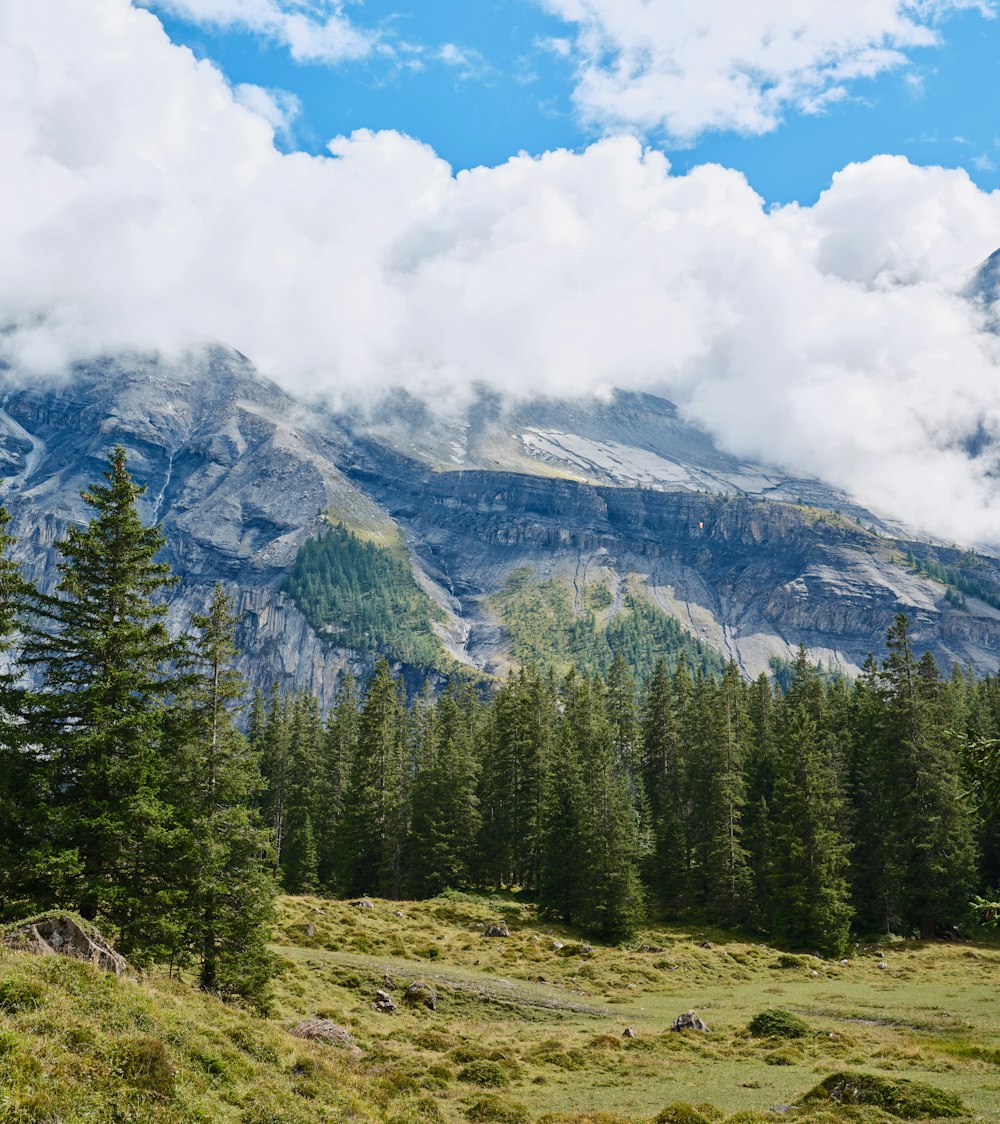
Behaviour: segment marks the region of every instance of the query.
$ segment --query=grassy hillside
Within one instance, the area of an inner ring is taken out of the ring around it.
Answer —
[[[552,666],[563,673],[573,667],[588,672],[606,674],[619,654],[639,681],[644,680],[661,657],[672,671],[682,652],[691,668],[699,668],[709,675],[720,675],[726,664],[719,652],[690,634],[671,616],[648,601],[638,586],[625,589],[616,605],[616,596],[602,580],[589,581],[574,597],[574,591],[567,581],[556,578],[536,582],[530,569],[525,568],[512,573],[495,599],[501,620],[510,638],[512,656],[522,664],[543,667]]]
[[[442,613],[416,582],[403,547],[389,547],[360,537],[341,524],[335,524],[302,546],[284,585],[314,630],[335,645],[373,653],[416,666],[443,668],[448,664],[447,655],[432,627]]]
[[[804,1094],[846,1070],[884,1099],[887,1083],[916,1082],[962,1097],[973,1119],[1000,1120],[1000,1015],[994,998],[1000,951],[993,946],[904,943],[857,949],[848,964],[786,954],[723,934],[651,927],[630,948],[586,947],[577,934],[538,919],[530,903],[452,893],[422,904],[375,901],[370,909],[314,898],[283,898],[276,947],[282,963],[272,1018],[262,1019],[223,1006],[181,982],[154,975],[139,982],[113,979],[79,963],[0,951],[0,1122],[219,1122],[278,1124],[312,1121],[607,1123],[657,1119],[673,1124],[900,1119],[875,1108],[846,1108],[828,1100],[798,1105]],[[318,1015],[349,1029],[362,1054],[293,1038],[288,1028]],[[693,1007],[709,1024],[708,1034],[669,1031],[673,1017]],[[436,1010],[404,1002],[405,989],[416,980],[437,992]],[[376,988],[388,988],[399,1009],[386,1015],[371,1008]],[[764,1020],[757,1038],[747,1028],[758,1014],[776,1008],[796,1017]],[[509,926],[509,938],[486,938],[483,929],[498,920]],[[906,1102],[922,1104],[910,1085],[894,1085]],[[697,1114],[677,1107],[677,1101],[698,1105]],[[768,1111],[776,1105],[795,1106],[779,1116]],[[936,1118],[921,1109],[913,1119]]]

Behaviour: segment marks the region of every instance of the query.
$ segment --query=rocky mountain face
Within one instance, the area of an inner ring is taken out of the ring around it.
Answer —
[[[927,544],[901,542],[873,516],[819,482],[792,479],[767,466],[743,464],[719,450],[668,403],[649,396],[620,394],[605,402],[505,404],[487,396],[448,415],[402,397],[361,420],[297,401],[264,379],[238,354],[218,347],[180,365],[144,358],[121,358],[77,368],[60,383],[31,383],[9,370],[0,372],[0,464],[21,558],[32,577],[49,587],[57,580],[55,543],[70,523],[87,518],[79,491],[100,476],[109,447],[125,445],[134,476],[148,487],[142,501],[145,518],[160,521],[168,538],[167,559],[182,579],[170,603],[174,624],[205,608],[213,583],[221,580],[238,598],[243,672],[254,685],[307,687],[329,703],[342,666],[363,674],[374,654],[334,648],[317,636],[281,587],[301,545],[333,517],[374,542],[405,542],[417,580],[445,612],[434,628],[454,659],[488,672],[502,672],[510,660],[495,595],[515,570],[564,580],[576,595],[596,579],[618,593],[639,583],[648,598],[754,676],[804,643],[814,658],[850,671],[880,649],[894,614],[907,612],[918,648],[928,647],[945,667],[957,662],[992,671],[1000,662],[1000,574],[993,560],[953,551],[934,555],[972,595],[920,571]]]

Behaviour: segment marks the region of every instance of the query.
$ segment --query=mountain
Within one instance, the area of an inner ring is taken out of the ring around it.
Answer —
[[[182,579],[170,606],[175,625],[204,608],[213,583],[221,581],[238,596],[242,669],[252,683],[266,688],[275,681],[312,690],[329,703],[341,667],[364,673],[379,644],[345,636],[341,621],[318,623],[315,604],[302,601],[308,581],[290,582],[303,546],[334,523],[414,575],[407,603],[438,652],[434,676],[459,663],[477,672],[498,673],[558,635],[572,637],[557,654],[571,662],[593,651],[579,646],[580,635],[616,628],[630,613],[663,631],[672,618],[683,627],[685,651],[735,660],[748,677],[767,671],[803,643],[816,660],[845,671],[857,670],[869,651],[881,652],[885,632],[898,611],[911,616],[913,639],[946,666],[956,662],[991,671],[1000,664],[1000,572],[993,558],[905,539],[833,488],[730,457],[661,398],[620,392],[603,401],[507,403],[483,393],[463,408],[440,412],[402,394],[363,418],[297,400],[259,375],[242,355],[216,346],[180,364],[148,357],[121,357],[75,367],[61,382],[30,382],[11,369],[0,372],[0,462],[19,555],[34,578],[49,587],[57,580],[55,542],[71,522],[86,518],[79,491],[99,476],[109,447],[124,444],[134,476],[149,488],[141,502],[145,518],[163,522],[168,560]],[[409,667],[415,680],[428,669]]]

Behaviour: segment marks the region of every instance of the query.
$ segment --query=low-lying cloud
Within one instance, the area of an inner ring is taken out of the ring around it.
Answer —
[[[665,157],[628,137],[609,138],[580,153],[559,151],[456,174],[430,148],[396,132],[361,132],[331,141],[329,157],[280,152],[260,101],[231,89],[217,69],[170,42],[154,15],[120,0],[7,0],[0,11],[0,209],[0,324],[0,358],[38,376],[111,349],[156,348],[175,353],[210,338],[234,345],[290,390],[350,399],[403,385],[433,402],[458,402],[480,383],[516,396],[593,394],[617,385],[669,395],[735,452],[820,476],[887,513],[955,539],[1000,541],[1000,506],[991,451],[969,456],[971,435],[1000,436],[1000,338],[986,329],[987,312],[962,295],[973,267],[1000,242],[1000,193],[982,193],[962,171],[920,167],[888,155],[844,169],[814,206],[766,209],[739,172],[709,164],[675,177]]]

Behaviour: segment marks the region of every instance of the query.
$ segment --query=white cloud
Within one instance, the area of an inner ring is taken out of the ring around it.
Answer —
[[[376,33],[358,28],[344,13],[341,0],[136,0],[140,4],[199,24],[252,31],[275,40],[287,48],[294,59],[304,62],[338,63],[367,57],[379,50],[388,50]]]
[[[706,424],[730,449],[824,477],[887,512],[958,539],[1000,539],[1000,497],[992,461],[967,457],[961,442],[980,427],[1000,441],[1000,336],[981,331],[980,313],[959,295],[973,266],[1000,242],[1000,193],[981,193],[963,171],[913,167],[903,158],[883,157],[844,169],[814,206],[767,210],[739,173],[711,164],[674,176],[664,156],[627,137],[610,138],[579,154],[561,151],[455,174],[428,147],[395,132],[362,132],[332,141],[328,157],[276,151],[274,109],[247,90],[236,95],[216,69],[170,43],[155,17],[120,0],[5,0],[0,12],[0,214],[0,357],[37,374],[111,349],[156,347],[175,353],[208,338],[236,346],[291,390],[349,397],[403,385],[435,402],[454,403],[477,381],[515,395],[592,393],[613,385],[665,393]]]
[[[300,99],[289,91],[265,88],[254,84],[244,83],[234,87],[234,94],[238,102],[265,120],[286,144],[290,144],[293,138],[294,123],[302,115],[302,105]]]
[[[912,49],[938,43],[937,21],[954,10],[971,8],[989,16],[993,7],[985,0],[867,0],[863,3],[825,0],[755,0],[750,5],[740,0],[537,0],[544,7],[576,27],[575,53],[578,63],[577,104],[587,120],[607,128],[629,127],[684,143],[709,130],[732,130],[755,135],[774,129],[788,109],[815,113],[845,96],[851,83],[906,64]]]

